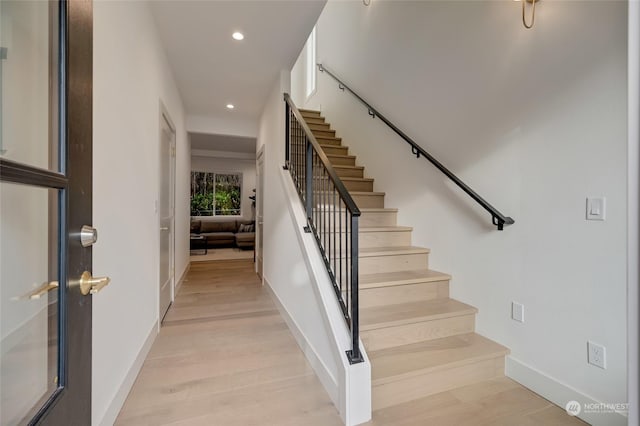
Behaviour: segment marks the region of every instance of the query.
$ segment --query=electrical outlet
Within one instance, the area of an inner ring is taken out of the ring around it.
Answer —
[[[524,305],[516,302],[512,302],[512,319],[519,322],[524,322]]]
[[[603,346],[593,342],[589,341],[587,342],[588,350],[588,363],[597,367],[604,369],[606,369],[606,348]]]

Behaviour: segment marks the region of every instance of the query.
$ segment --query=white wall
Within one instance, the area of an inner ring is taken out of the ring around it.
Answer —
[[[242,184],[241,215],[243,220],[253,220],[253,213],[252,202],[248,197],[256,194],[252,191],[256,188],[256,159],[243,159],[223,158],[196,156],[192,156],[191,165],[192,171],[212,172],[221,173],[242,173]],[[202,220],[228,220],[223,216],[221,217],[202,217]]]
[[[188,266],[188,240],[190,167],[190,150],[186,136],[183,105],[157,34],[154,22],[145,2],[101,2],[94,2],[94,161],[93,204],[94,226],[98,229],[99,239],[93,250],[93,275],[109,275],[112,280],[110,285],[93,298],[93,392],[92,396],[93,424],[111,424],[115,418],[157,330],[159,277],[159,220],[156,210],[159,190],[160,102],[165,106],[176,128],[176,281]]]
[[[499,233],[491,225],[489,216],[424,160],[414,159],[408,146],[379,121],[370,119],[365,108],[325,75],[319,72],[317,93],[305,106],[320,109],[375,182],[374,189],[387,192],[386,206],[400,208],[399,223],[414,226],[414,243],[432,248],[430,266],[452,274],[451,296],[479,307],[477,331],[511,348],[510,362],[530,376],[548,376],[544,386],[536,390],[550,398],[560,389],[586,401],[626,402],[626,337],[627,91],[627,3],[614,1],[539,2],[534,29],[525,31],[521,23],[519,2],[401,2],[373,1],[368,8],[360,2],[329,1],[317,23],[318,59],[498,208],[515,219],[516,224]],[[607,196],[607,221],[585,221],[585,197]],[[607,346],[607,370],[587,364],[587,339]],[[510,305],[515,300],[525,305],[525,324],[510,320]],[[291,80],[299,81],[304,70],[298,65]],[[595,423],[610,422],[601,416]]]

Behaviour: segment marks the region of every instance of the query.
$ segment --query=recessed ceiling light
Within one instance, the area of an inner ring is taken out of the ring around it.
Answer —
[[[229,109],[234,109],[234,105],[232,104],[228,104],[225,106]]]
[[[237,40],[239,41],[244,39],[244,35],[240,32],[234,32],[232,35],[233,39]]]

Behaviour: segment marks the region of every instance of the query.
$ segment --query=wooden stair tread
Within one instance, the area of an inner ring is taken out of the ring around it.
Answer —
[[[362,191],[348,191],[350,195],[355,196],[385,196],[385,192]],[[333,194],[333,191],[315,191],[315,194]],[[344,209],[336,209],[336,211],[344,211]]]
[[[367,227],[359,227],[359,233],[370,232],[410,232],[413,228],[405,226],[371,226]],[[343,224],[343,228],[336,227],[335,230],[340,230],[344,231],[346,228]],[[330,233],[335,229],[329,229],[323,232]],[[340,212],[337,209],[336,212]],[[376,273],[371,275],[377,275]]]
[[[398,208],[375,207],[366,207],[364,208],[359,208],[362,214],[363,213],[398,213]],[[343,208],[339,208],[335,210],[337,211],[335,212],[343,212],[346,210]]]
[[[421,270],[409,270],[394,272],[389,272],[369,274],[364,274],[360,276],[359,281],[360,288],[372,288],[397,285],[401,285],[418,283],[450,280],[451,276],[447,274],[433,270],[427,269]]]
[[[342,141],[342,138],[340,137],[321,136],[320,136],[316,136],[316,138],[318,141],[323,140],[333,140]]]
[[[298,109],[301,113],[305,113],[320,114],[321,112],[319,111],[307,109],[302,108],[298,108]]]
[[[326,149],[332,149],[341,148],[346,149],[349,147],[343,146],[333,145],[320,143],[321,148]],[[318,142],[320,142],[319,140]]]
[[[307,124],[311,130],[314,130],[314,127],[312,126],[317,126],[315,129],[316,130],[331,130],[330,125],[329,123],[311,123],[307,122]]]
[[[371,375],[373,386],[400,380],[413,376],[472,363],[478,361],[507,355],[510,351],[501,345],[475,333],[469,333],[400,346],[373,351],[368,354],[372,367]]]
[[[403,226],[370,226],[368,227],[360,227],[359,230],[360,233],[367,232],[409,232],[413,230],[413,227]]]
[[[430,249],[422,247],[414,246],[392,246],[388,247],[382,247],[360,248],[359,253],[359,258],[366,257],[388,255],[417,254],[426,253],[426,254],[430,253]]]
[[[369,195],[370,196],[385,196],[385,192],[377,192],[369,191],[365,192],[361,191],[349,191],[349,194],[359,196],[365,195],[365,196]]]
[[[352,169],[359,169],[364,170],[364,168],[363,166],[345,165],[332,165],[332,166],[335,170],[337,168]]]
[[[398,304],[377,306],[360,309],[360,325],[362,331],[413,323],[465,315],[472,315],[477,313],[477,308],[450,298],[443,298],[439,299],[435,299]]]
[[[327,157],[346,158],[351,158],[355,159],[356,157],[356,156],[348,154],[327,154],[326,153]]]
[[[335,135],[336,131],[332,129],[328,128],[329,129],[322,129],[312,128],[309,125],[310,129],[314,135],[315,137],[316,133],[316,132],[321,133],[321,132],[328,133]]]
[[[359,210],[364,213],[385,213],[385,212],[389,213],[398,212],[398,208],[377,207],[374,207],[370,208],[360,208]]]
[[[375,180],[372,178],[368,178],[350,177],[341,177],[339,178],[343,181],[363,182],[372,182]]]

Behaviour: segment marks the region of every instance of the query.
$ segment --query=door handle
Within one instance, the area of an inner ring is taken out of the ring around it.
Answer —
[[[110,277],[92,277],[91,272],[86,271],[81,275],[80,282],[80,288],[82,295],[95,294],[102,290],[106,286],[111,282]]]
[[[50,291],[58,288],[59,286],[58,281],[50,281],[52,282],[47,282],[43,284],[43,285],[22,297],[32,300],[39,299]]]
[[[161,227],[160,230],[163,231],[168,231],[169,229],[169,227]]]

